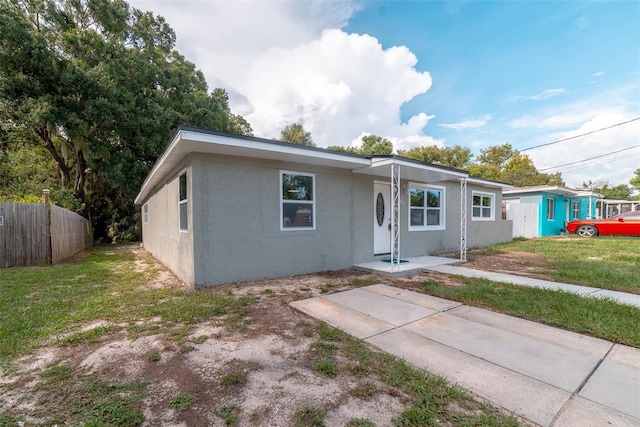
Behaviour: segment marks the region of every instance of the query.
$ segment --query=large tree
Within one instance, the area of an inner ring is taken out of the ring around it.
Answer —
[[[518,150],[514,150],[511,144],[507,143],[502,145],[490,147],[481,151],[474,163],[467,168],[471,175],[476,177],[508,183],[518,187],[544,185],[556,185],[563,186],[564,184],[560,173],[548,174],[539,172],[528,155],[520,153]]]
[[[305,130],[302,124],[295,123],[285,126],[281,131],[280,140],[286,142],[301,145],[315,147],[316,145],[313,141],[310,133]]]
[[[174,50],[175,34],[162,18],[133,8],[121,0],[5,0],[0,5],[0,126],[3,137],[15,153],[19,146],[37,145],[45,149],[57,170],[59,188],[70,191],[84,207],[84,212],[92,216],[97,236],[103,236],[108,229],[111,236],[136,229],[136,211],[132,201],[142,181],[162,151],[170,135],[178,124],[194,125],[223,131],[250,132],[250,125],[230,113],[225,91],[215,91],[209,96],[203,74]]]
[[[328,149],[336,151],[365,155],[391,155],[393,152],[393,144],[388,139],[374,135],[366,135],[361,138],[361,147],[328,146]]]
[[[410,150],[399,150],[398,155],[426,162],[454,168],[463,169],[468,167],[472,161],[473,155],[470,148],[462,147],[457,145],[452,147],[439,147],[435,145],[410,148]]]

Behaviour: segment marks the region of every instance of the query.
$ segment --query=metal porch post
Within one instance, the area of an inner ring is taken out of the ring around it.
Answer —
[[[399,195],[400,191],[400,166],[396,164],[392,164],[391,171],[391,197],[392,201],[391,222],[391,261],[392,269],[399,269],[400,261],[400,225],[399,221],[400,215],[400,199]]]
[[[467,205],[466,203],[467,199],[466,195],[467,191],[467,178],[460,178],[460,195],[461,199],[460,210],[461,214],[460,223],[461,226],[460,231],[460,259],[466,261],[467,259]]]

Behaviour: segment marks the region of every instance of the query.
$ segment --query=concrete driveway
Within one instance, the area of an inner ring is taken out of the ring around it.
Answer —
[[[414,292],[385,285],[375,285],[291,303],[293,307],[363,340],[380,349],[404,359],[415,366],[444,377],[490,402],[540,426],[640,426],[640,350],[509,316]]]

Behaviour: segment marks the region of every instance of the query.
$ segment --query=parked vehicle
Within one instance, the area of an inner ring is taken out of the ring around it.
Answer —
[[[577,234],[584,237],[591,237],[599,235],[617,235],[640,236],[640,211],[631,211],[609,218],[571,221],[567,224],[566,228],[567,232]]]

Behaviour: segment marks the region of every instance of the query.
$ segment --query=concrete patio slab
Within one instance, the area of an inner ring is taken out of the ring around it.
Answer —
[[[420,320],[406,326],[405,329],[431,340],[474,356],[562,389],[571,393],[577,391],[584,380],[595,368],[599,362],[598,358],[587,354],[534,339],[518,334],[464,319],[445,313],[441,313]]]
[[[580,392],[580,396],[590,400],[607,406],[630,416],[640,419],[640,371],[627,365],[610,361],[605,359],[591,377]]]
[[[639,424],[639,420],[617,411],[611,408],[583,398],[579,396],[574,396],[565,406],[553,424],[554,427],[600,427],[605,426],[628,427],[637,427]]]
[[[602,426],[607,425],[640,426],[640,350],[496,313],[385,285],[375,285],[292,303],[293,307],[357,337],[418,367],[444,377],[488,401],[540,426]],[[407,324],[403,322],[421,315],[419,319]]]
[[[399,264],[392,264],[389,262],[377,261],[355,264],[352,266],[357,269],[393,277],[400,277],[417,274],[420,274],[425,268],[445,264],[453,264],[463,262],[462,260],[450,258],[433,256],[421,256],[402,259],[409,262],[402,262]]]
[[[539,425],[548,426],[572,394],[534,379],[424,338],[403,329],[395,329],[365,340],[369,343],[387,352],[402,358],[417,367],[446,378],[450,381],[503,408]]]
[[[357,338],[362,339],[394,328],[394,325],[389,324],[377,319],[347,308],[341,305],[322,298],[316,298],[307,300],[295,301],[289,304],[299,310],[332,326],[342,330],[352,335]]]
[[[601,359],[611,350],[613,344],[605,340],[571,332],[534,322],[474,307],[463,305],[448,311],[448,314],[515,333],[540,341],[571,349],[585,353]]]
[[[361,289],[354,289],[330,295],[324,297],[324,298],[335,303],[349,307],[351,309],[383,321],[384,322],[396,326],[400,326],[415,321],[419,319],[436,313],[436,311],[413,304]]]
[[[367,291],[374,292],[378,294],[386,296],[438,311],[445,311],[462,305],[461,303],[444,299],[399,288],[381,284],[373,285],[362,288]]]

